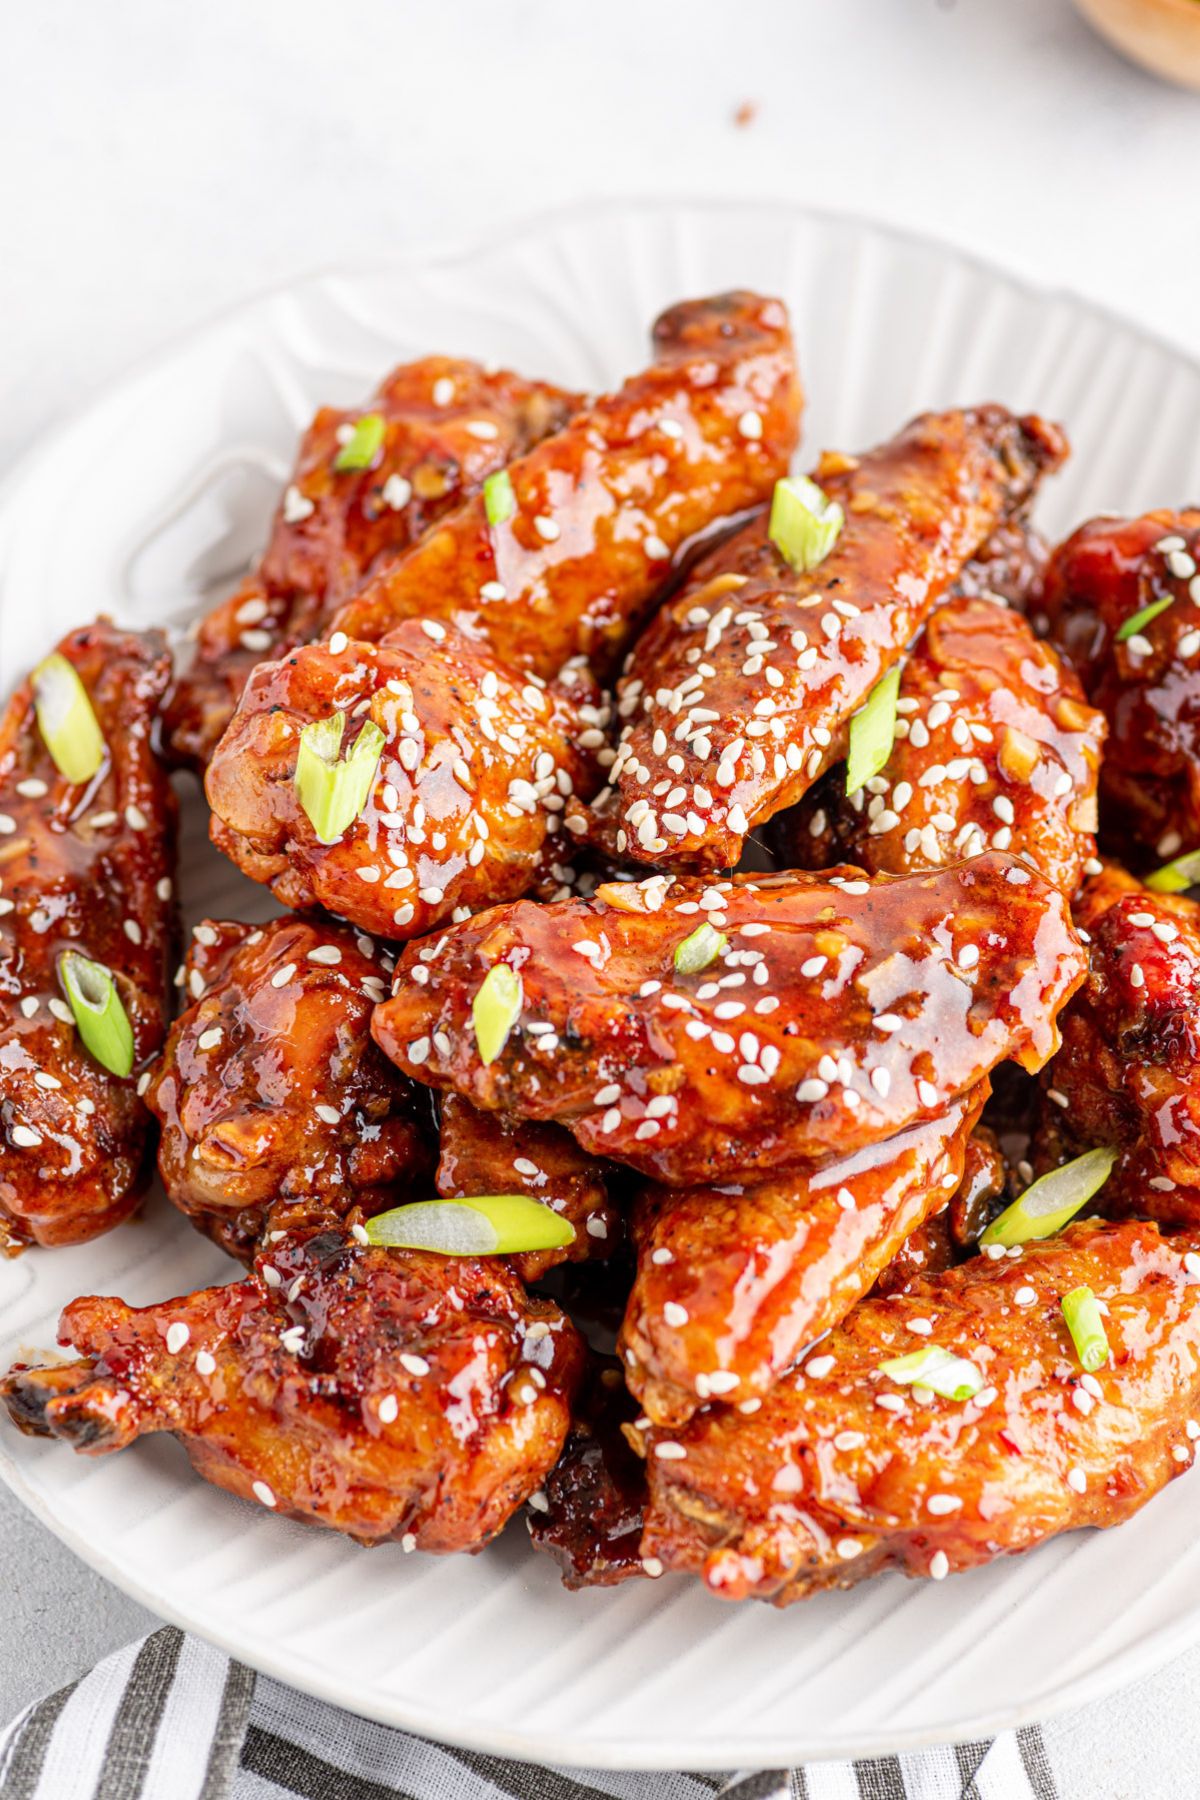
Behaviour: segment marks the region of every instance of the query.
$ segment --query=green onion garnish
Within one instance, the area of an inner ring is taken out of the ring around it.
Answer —
[[[777,479],[773,494],[769,523],[769,537],[786,561],[797,570],[807,572],[815,570],[831,551],[843,527],[844,515],[840,505],[830,501],[818,485],[805,476]]]
[[[1183,892],[1200,882],[1200,849],[1185,854],[1161,867],[1145,879],[1144,884],[1150,890],[1162,893],[1176,893]]]
[[[944,1348],[930,1346],[879,1364],[880,1372],[901,1385],[921,1386],[944,1398],[959,1401],[969,1400],[984,1387],[984,1379],[979,1369],[970,1361]]]
[[[58,971],[60,984],[73,1014],[80,1037],[91,1055],[108,1070],[119,1077],[129,1077],[134,1063],[134,1042],[132,1028],[112,974],[106,966],[75,952],[66,952],[59,958]]]
[[[548,1206],[523,1194],[485,1196],[412,1203],[375,1216],[364,1227],[372,1245],[422,1250],[444,1255],[488,1256],[564,1248],[575,1241],[574,1226]]]
[[[498,963],[489,970],[472,1002],[472,1017],[480,1060],[486,1065],[494,1061],[500,1054],[514,1025],[520,1016],[523,1003],[523,991],[520,976],[506,963]]]
[[[106,746],[87,691],[74,665],[62,653],[54,652],[33,670],[32,683],[36,716],[41,736],[59,772],[70,782],[80,784],[91,780],[104,762]]]
[[[504,523],[514,515],[517,509],[516,498],[508,471],[501,470],[487,477],[483,485],[483,497],[488,524],[494,526]]]
[[[385,421],[379,413],[370,413],[358,419],[354,424],[351,436],[340,448],[335,458],[333,466],[336,471],[364,470],[371,467],[383,444],[385,435]]]
[[[846,792],[853,795],[885,767],[894,744],[901,665],[897,664],[874,687],[863,706],[850,720],[848,754],[846,768]]]
[[[711,966],[728,948],[728,939],[720,933],[709,923],[705,921],[677,945],[674,952],[674,967],[680,974],[696,974]]]
[[[1098,1146],[1038,1179],[985,1229],[979,1240],[981,1247],[997,1245],[1007,1248],[1054,1235],[1065,1226],[1105,1183],[1117,1159],[1116,1148]]]
[[[1118,629],[1115,636],[1117,642],[1124,642],[1139,632],[1174,603],[1175,596],[1170,594],[1151,603],[1126,619]]]
[[[1063,1297],[1060,1305],[1079,1360],[1085,1372],[1093,1373],[1109,1360],[1110,1349],[1098,1303],[1092,1289],[1083,1284]]]
[[[372,721],[365,721],[353,745],[344,759],[339,759],[345,728],[345,714],[339,711],[326,720],[313,721],[301,731],[294,781],[296,794],[320,844],[337,843],[363,810],[370,793],[385,741],[384,731]]]

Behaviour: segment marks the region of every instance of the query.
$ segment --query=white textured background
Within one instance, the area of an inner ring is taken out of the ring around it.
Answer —
[[[1160,85],[1116,60],[1061,0],[558,0],[353,0],[208,0],[196,7],[155,0],[0,0],[0,473],[32,440],[140,356],[247,293],[316,267],[454,237],[579,199],[631,195],[796,197],[935,234],[1052,286],[1068,286],[1122,310],[1200,354],[1200,99]],[[0,1718],[144,1627],[148,1617],[89,1573],[0,1493]],[[1147,1696],[1145,1743],[1105,1745],[1103,1708],[1080,1718],[1080,1739],[1100,1752],[1098,1797],[1162,1793],[1150,1774],[1154,1741],[1199,1735],[1200,1656]]]

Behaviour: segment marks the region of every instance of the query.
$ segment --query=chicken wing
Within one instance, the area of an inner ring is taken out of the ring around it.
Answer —
[[[1200,906],[1185,896],[1153,893],[1117,867],[1109,865],[1083,889],[1075,912],[1089,939],[1089,977],[1061,1017],[1062,1049],[1042,1077],[1042,1107],[1033,1160],[1040,1169],[1099,1144],[1120,1146],[1120,1160],[1098,1198],[1099,1206],[1119,1214],[1132,1210],[1171,1224],[1200,1225]]]
[[[845,754],[846,726],[977,548],[1006,516],[1025,507],[1042,474],[1062,460],[1066,444],[1057,429],[1036,418],[1018,419],[998,407],[920,417],[893,441],[858,458],[826,456],[815,475],[846,515],[840,539],[811,575],[791,569],[769,537],[766,513],[702,561],[680,593],[659,612],[637,645],[619,691],[618,712],[627,719],[605,793],[594,809],[599,828],[615,834],[616,850],[638,861],[681,869],[716,870],[737,864],[747,832],[800,799],[823,771]]]
[[[352,637],[377,641],[402,619],[420,616],[477,627],[507,665],[552,678],[569,659],[584,654],[602,678],[613,669],[669,575],[677,552],[714,521],[768,499],[797,441],[801,396],[786,310],[780,301],[737,292],[676,305],[659,317],[653,331],[655,364],[575,415],[566,427],[511,464],[503,518],[478,497],[467,501],[405,557],[377,575],[339,614],[333,624]]]
[[[640,1200],[633,1227],[639,1262],[619,1341],[629,1386],[655,1425],[681,1426],[709,1399],[743,1402],[766,1393],[804,1347],[845,1317],[907,1238],[930,1214],[942,1211],[963,1177],[966,1144],[986,1098],[986,1082],[935,1117],[844,1159],[750,1186],[650,1188]]]
[[[1025,618],[989,600],[957,600],[935,611],[902,668],[894,746],[885,768],[852,796],[846,796],[844,766],[833,769],[794,810],[777,818],[773,835],[787,866],[824,867],[835,861],[853,861],[869,871],[899,873],[942,866],[991,848],[1020,856],[1069,895],[1079,887],[1087,865],[1095,866],[1096,785],[1106,721],[1084,700],[1077,680],[1052,648],[1036,640]]]
[[[947,1273],[916,1280],[904,1294],[865,1301],[809,1355],[797,1377],[779,1383],[751,1418],[724,1407],[703,1412],[678,1436],[644,1432],[650,1500],[641,1549],[668,1570],[690,1570],[724,1598],[758,1597],[782,1606],[827,1587],[847,1587],[885,1569],[936,1578],[1034,1547],[1063,1530],[1120,1524],[1191,1463],[1200,1393],[1200,1277],[1191,1240],[1162,1240],[1153,1224],[1089,1222],[1026,1248],[1019,1258],[996,1263],[981,1257]],[[885,1360],[936,1346],[968,1361],[986,1384],[966,1403],[938,1398],[926,1388],[898,1385],[879,1368]],[[1086,1283],[1104,1305],[1111,1360],[1096,1375],[1083,1374],[1062,1314],[1061,1297]]]
[[[442,1553],[481,1548],[538,1487],[562,1450],[585,1350],[572,1325],[551,1301],[528,1299],[513,1273],[497,1262],[361,1248],[342,1228],[288,1241],[260,1256],[250,1278],[137,1310],[109,1296],[72,1301],[61,1318],[60,1341],[80,1351],[83,1361],[49,1369],[15,1368],[0,1386],[13,1421],[28,1433],[59,1438],[87,1455],[106,1454],[150,1433],[167,1430],[180,1439],[199,1475],[234,1494],[295,1519],[335,1529],[366,1544],[397,1538],[405,1548]]]
[[[172,894],[176,816],[175,799],[150,744],[154,720],[169,678],[169,657],[159,634],[128,634],[103,621],[70,633],[57,648],[79,677],[103,740],[103,755],[91,780],[75,784],[60,773],[40,733],[31,683],[19,688],[0,723],[0,1245],[67,1245],[93,1238],[131,1214],[145,1185],[149,1116],[138,1094],[139,1073],[161,1047],[168,1013],[169,973],[174,961],[175,909]],[[63,958],[72,951],[109,971],[132,1035],[132,1069],[123,1077],[98,1061],[81,1041],[62,983]]]
[[[993,598],[1027,614],[1038,610],[1050,545],[1025,515],[1019,514],[1002,521],[978,551],[963,567],[952,591],[963,598]]]
[[[578,699],[507,671],[483,645],[438,622],[410,620],[377,645],[349,642],[342,637],[296,649],[283,661],[261,665],[249,679],[238,710],[209,767],[205,789],[213,812],[211,838],[247,875],[268,885],[282,904],[299,909],[320,906],[373,934],[392,940],[423,935],[450,918],[523,893],[551,870],[573,840],[559,829],[566,795],[595,791],[605,715],[584,676]],[[345,751],[364,718],[382,729],[385,741],[370,795],[361,812],[336,842],[322,843],[296,792],[296,771],[302,730],[339,712],[349,720]]]
[[[145,1098],[160,1123],[159,1170],[171,1201],[230,1254],[248,1262],[261,1236],[267,1212],[277,1201],[320,1200],[336,1217],[356,1205],[368,1214],[415,1196],[406,1186],[432,1174],[432,1111],[427,1097],[400,1074],[371,1040],[369,1022],[373,1007],[384,995],[392,964],[367,937],[332,926],[288,917],[261,927],[206,920],[197,927],[184,971],[191,1004],[173,1025]]]
[[[498,907],[401,956],[394,995],[372,1017],[376,1039],[405,1072],[436,1087],[454,1089],[484,1109],[565,1124],[589,1153],[614,1158],[672,1185],[719,1183],[849,1154],[941,1112],[1006,1056],[1036,1070],[1058,1047],[1055,1013],[1083,978],[1085,964],[1062,895],[1030,871],[991,853],[971,863],[927,875],[869,880],[851,868],[822,875],[740,876],[714,883],[658,876],[638,884],[603,884],[592,899]],[[520,977],[518,999],[504,1043],[490,1063],[482,1060],[472,1020],[482,984],[501,961]],[[678,967],[698,945],[710,960],[693,974]]]
[[[575,1242],[565,1249],[524,1252],[511,1257],[511,1264],[524,1281],[533,1281],[561,1262],[608,1256],[624,1235],[620,1212],[609,1197],[606,1165],[583,1152],[568,1132],[555,1124],[540,1124],[480,1111],[458,1095],[447,1092],[441,1104],[440,1156],[436,1178],[437,1192],[444,1197],[525,1193],[566,1218],[576,1231]]]
[[[909,1234],[874,1283],[873,1294],[887,1294],[905,1289],[916,1277],[943,1272],[974,1252],[980,1235],[1001,1207],[1007,1181],[1007,1165],[994,1132],[986,1126],[976,1126],[967,1142],[961,1180],[944,1211],[932,1213]]]
[[[559,1564],[564,1585],[570,1589],[614,1585],[655,1571],[644,1566],[640,1552],[646,1494],[645,1464],[627,1442],[621,1427],[634,1421],[637,1410],[623,1382],[619,1365],[609,1357],[592,1357],[573,1413],[571,1429],[562,1456],[539,1490],[530,1496],[528,1519],[533,1546],[554,1557]]]
[[[485,479],[564,424],[579,403],[578,397],[505,371],[490,372],[471,362],[434,356],[393,370],[360,414],[323,407],[304,436],[290,484],[280,501],[263,561],[234,594],[199,623],[194,659],[173,688],[166,711],[166,738],[175,759],[202,771],[232,716],[250,673],[259,662],[320,636],[335,611],[367,578],[406,550],[427,528],[480,490]]]
[[[1125,859],[1140,844],[1151,863],[1200,846],[1200,677],[1200,510],[1173,512],[1165,509],[1134,519],[1102,517],[1084,525],[1053,553],[1046,574],[1040,624],[1074,664],[1088,697],[1108,718],[1110,741],[1100,776],[1104,837]],[[1119,634],[1136,620],[1138,627],[1122,640]]]

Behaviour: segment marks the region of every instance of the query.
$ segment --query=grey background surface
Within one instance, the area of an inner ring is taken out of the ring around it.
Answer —
[[[202,8],[162,6],[155,0],[0,0],[0,472],[101,383],[215,310],[263,286],[340,260],[381,259],[427,239],[461,235],[573,200],[623,194],[794,197],[927,231],[1006,264],[1028,278],[1089,294],[1200,352],[1200,242],[1194,194],[1200,155],[1200,100],[1131,71],[1093,37],[1065,0],[688,0],[610,0],[600,9],[547,0],[461,0],[454,6],[361,0],[350,10],[311,0],[211,0]],[[150,1626],[150,1615],[95,1575],[0,1490],[0,1719]],[[1191,1789],[1151,1770],[1196,1765],[1200,1653],[1138,1690],[1123,1710],[1144,1728],[1117,1733],[1108,1707],[1089,1708],[1056,1730],[1055,1745],[1096,1772],[1096,1794],[1146,1797]]]

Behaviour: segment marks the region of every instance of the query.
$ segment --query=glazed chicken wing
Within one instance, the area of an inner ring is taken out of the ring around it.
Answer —
[[[261,1254],[250,1278],[137,1310],[107,1296],[77,1299],[63,1313],[60,1340],[81,1352],[82,1362],[46,1369],[14,1369],[0,1387],[14,1422],[27,1432],[59,1438],[87,1455],[106,1454],[150,1433],[168,1430],[181,1440],[199,1475],[234,1494],[301,1521],[332,1528],[367,1545],[389,1539],[434,1553],[477,1549],[493,1537],[547,1475],[562,1448],[584,1356],[582,1341],[556,1305],[528,1299],[513,1273],[495,1262],[363,1248],[339,1227]]]
[[[733,1600],[751,1596],[784,1605],[824,1588],[846,1587],[886,1569],[936,1578],[1034,1547],[1063,1530],[1118,1525],[1193,1461],[1192,1420],[1200,1406],[1200,1278],[1191,1240],[1162,1240],[1153,1224],[1091,1222],[1025,1248],[1020,1258],[996,1263],[982,1257],[947,1273],[915,1280],[904,1294],[865,1301],[809,1355],[797,1375],[779,1383],[751,1418],[727,1408],[706,1410],[680,1434],[643,1433],[651,1495],[641,1552],[671,1570],[695,1571],[713,1593]],[[984,1386],[966,1403],[893,1381],[879,1366],[888,1359],[939,1346],[968,1361]],[[1111,1360],[1094,1375],[1083,1374],[1061,1311],[1062,1296],[1086,1283],[1102,1303]]]
[[[337,1217],[356,1205],[366,1213],[422,1195],[410,1188],[432,1174],[432,1115],[427,1096],[402,1077],[370,1038],[370,1014],[384,994],[391,963],[368,938],[331,925],[288,917],[260,927],[208,920],[197,926],[186,966],[186,990],[192,1002],[172,1028],[145,1099],[162,1126],[158,1157],[162,1180],[172,1201],[230,1254],[248,1262],[262,1234],[267,1212],[276,1202],[319,1201]]]
[[[825,457],[816,477],[845,513],[845,526],[829,555],[812,574],[794,571],[771,542],[765,513],[700,563],[685,588],[660,611],[637,645],[619,691],[619,712],[627,719],[606,791],[595,808],[599,829],[614,834],[616,849],[642,863],[711,871],[736,865],[747,833],[802,797],[823,771],[845,754],[847,724],[975,551],[1007,515],[1024,507],[1043,472],[1062,460],[1066,445],[1057,429],[1036,418],[1018,419],[998,407],[920,417],[893,441],[858,458]]]
[[[394,369],[360,413],[322,408],[304,437],[292,477],[274,517],[270,541],[258,569],[200,623],[192,663],[177,682],[167,707],[166,737],[175,759],[202,770],[231,718],[249,675],[257,663],[321,635],[334,611],[372,574],[404,552],[429,526],[481,489],[484,480],[549,433],[560,429],[578,403],[578,397],[504,371],[490,372],[467,360],[432,357]]]
[[[572,657],[586,655],[602,677],[613,669],[669,575],[677,553],[701,530],[768,498],[796,443],[801,395],[786,312],[780,301],[737,292],[672,306],[654,325],[655,364],[580,412],[563,429],[511,464],[502,504],[471,498],[409,553],[379,574],[340,613],[333,623],[351,637],[378,640],[401,620],[419,615],[476,627],[509,666],[551,678]]]
[[[1058,1047],[1054,1014],[1083,978],[1084,962],[1062,895],[1030,871],[993,854],[928,875],[867,880],[857,870],[703,881],[657,877],[638,884],[605,883],[591,899],[498,907],[403,954],[393,996],[372,1017],[375,1037],[405,1072],[490,1110],[565,1124],[590,1154],[613,1157],[671,1185],[719,1183],[849,1154],[942,1111],[1006,1057],[1036,1070]],[[520,977],[505,1042],[489,1063],[481,1056],[472,1017],[482,985],[499,962]],[[708,965],[685,974],[678,965],[699,947]]]
[[[1042,1078],[1042,1110],[1035,1155],[1039,1168],[1099,1145],[1119,1146],[1119,1162],[1097,1199],[1102,1208],[1120,1214],[1133,1210],[1169,1224],[1200,1225],[1200,906],[1185,896],[1154,893],[1116,867],[1108,864],[1098,878],[1086,884],[1075,912],[1089,939],[1089,977],[1061,1017],[1062,1049]]]
[[[31,683],[18,689],[0,723],[0,1245],[67,1245],[93,1238],[131,1214],[145,1185],[149,1116],[138,1094],[139,1071],[159,1051],[165,1030],[176,932],[172,888],[176,817],[175,799],[151,746],[152,726],[169,678],[169,659],[159,634],[135,635],[103,622],[69,633],[57,649],[82,682],[104,746],[92,779],[75,784],[60,773],[39,731]],[[63,985],[64,953],[76,953],[109,972],[132,1035],[131,1068],[121,1076],[93,1056],[80,1037]]]
[[[623,1229],[620,1213],[609,1197],[606,1165],[585,1153],[566,1130],[554,1124],[540,1124],[481,1111],[457,1094],[447,1092],[441,1103],[440,1155],[436,1178],[437,1193],[448,1198],[483,1195],[526,1194],[569,1220],[575,1231],[575,1241],[566,1248],[515,1253],[510,1262],[522,1279],[531,1282],[559,1263],[607,1256],[621,1240]]]
[[[247,684],[238,710],[209,767],[205,789],[213,811],[212,840],[249,876],[266,884],[283,904],[300,909],[320,906],[377,936],[394,939],[423,935],[452,916],[522,894],[552,870],[573,840],[559,828],[566,795],[595,791],[604,712],[590,703],[594,691],[584,676],[579,699],[503,668],[485,646],[438,622],[410,620],[379,644],[350,643],[342,636],[294,650],[284,661],[260,665]],[[382,753],[366,805],[336,842],[321,842],[296,790],[296,771],[302,729],[341,712],[348,721],[341,756],[346,757],[365,719],[385,734]]]
[[[1128,861],[1139,844],[1151,863],[1200,846],[1200,581],[1200,511],[1172,512],[1164,509],[1133,520],[1103,517],[1085,524],[1054,552],[1047,570],[1039,622],[1076,667],[1088,699],[1108,717],[1109,742],[1100,777],[1104,839]]]
[[[1084,701],[1077,680],[1051,647],[1037,641],[1025,619],[992,601],[958,600],[935,610],[904,664],[900,680],[895,739],[886,767],[852,796],[845,795],[845,767],[834,768],[795,809],[775,820],[775,837],[787,866],[823,867],[838,860],[853,861],[873,873],[933,868],[979,854],[988,847],[1020,856],[1069,895],[1076,891],[1095,855],[1096,783],[1106,721]]]
[[[645,1465],[626,1440],[621,1427],[633,1424],[637,1410],[623,1382],[620,1367],[612,1358],[593,1356],[573,1412],[571,1430],[562,1455],[540,1490],[530,1496],[528,1519],[533,1546],[555,1558],[561,1568],[563,1584],[570,1589],[615,1585],[627,1579],[656,1572],[642,1563],[640,1547],[646,1497]]]
[[[801,1350],[849,1313],[907,1237],[929,1214],[941,1212],[962,1178],[967,1141],[987,1095],[985,1083],[937,1118],[915,1124],[895,1137],[824,1166],[744,1187],[649,1188],[633,1218],[639,1265],[619,1340],[629,1386],[655,1425],[681,1425],[709,1399],[743,1403],[767,1392]]]
[[[999,600],[1021,612],[1030,613],[1038,609],[1050,547],[1042,535],[1023,514],[1017,514],[1002,521],[988,539],[963,567],[952,591],[965,599],[990,598]]]
[[[988,1126],[976,1126],[966,1144],[962,1177],[945,1210],[931,1214],[909,1234],[879,1276],[872,1291],[880,1295],[902,1290],[917,1277],[939,1273],[962,1261],[967,1253],[973,1253],[981,1234],[1001,1207],[1007,1181],[1007,1166],[996,1135]]]

